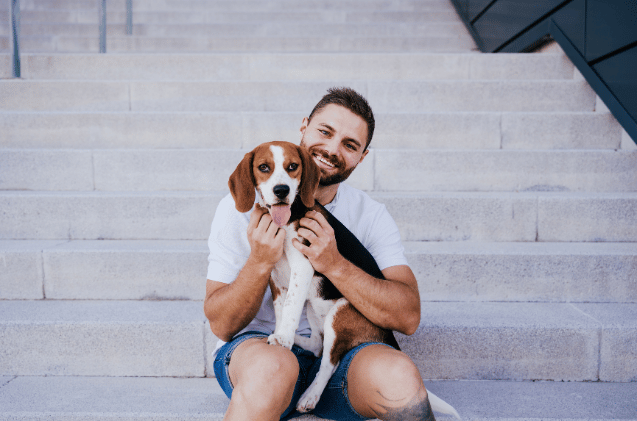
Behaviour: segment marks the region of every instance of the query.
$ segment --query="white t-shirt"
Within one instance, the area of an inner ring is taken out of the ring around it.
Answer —
[[[381,270],[394,266],[407,264],[397,225],[384,205],[370,198],[367,194],[342,182],[333,201],[324,207],[350,230],[372,255]],[[247,232],[251,211],[244,213],[237,212],[233,197],[229,194],[220,201],[215,214],[208,243],[210,251],[207,278],[211,280],[231,284],[236,278],[248,259],[250,248]],[[270,289],[267,288],[261,307],[254,319],[242,332],[253,330],[271,334],[275,327],[275,317]],[[303,335],[310,335],[310,326],[304,309],[297,333]],[[225,343],[219,340],[215,353]]]

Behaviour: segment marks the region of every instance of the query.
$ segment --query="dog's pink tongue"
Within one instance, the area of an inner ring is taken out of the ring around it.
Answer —
[[[280,227],[287,224],[291,216],[291,205],[272,205],[270,209],[270,214],[274,222]]]

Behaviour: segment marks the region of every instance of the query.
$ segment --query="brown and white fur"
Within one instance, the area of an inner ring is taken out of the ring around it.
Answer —
[[[247,212],[252,209],[258,191],[260,205],[269,209],[275,223],[286,231],[283,257],[275,265],[270,280],[276,319],[276,331],[267,339],[270,344],[283,346],[291,349],[294,343],[318,356],[322,355],[320,369],[313,382],[299,400],[297,407],[298,412],[308,412],[316,406],[323,391],[340,360],[347,351],[365,342],[383,342],[398,348],[392,332],[374,325],[349,303],[327,278],[315,271],[307,258],[292,245],[292,238],[308,243],[297,235],[300,219],[311,209],[322,212],[322,208],[315,205],[314,195],[319,183],[320,172],[309,153],[303,148],[287,142],[270,142],[259,146],[247,153],[230,178],[229,185],[238,212]],[[312,333],[309,338],[295,335],[306,301],[308,302],[307,314]],[[430,402],[434,410],[458,416],[454,409],[429,392]]]

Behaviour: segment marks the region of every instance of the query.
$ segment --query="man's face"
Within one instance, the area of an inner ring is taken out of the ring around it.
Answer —
[[[301,146],[305,148],[311,153],[321,172],[320,186],[327,186],[339,183],[347,179],[359,163],[363,161],[369,150],[365,149],[368,131],[367,124],[363,118],[355,114],[346,108],[335,104],[329,104],[321,110],[313,115],[311,122],[304,118],[301,128]]]

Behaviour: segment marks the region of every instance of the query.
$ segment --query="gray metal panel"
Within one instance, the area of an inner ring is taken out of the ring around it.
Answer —
[[[637,2],[634,0],[587,0],[587,18],[586,53],[585,57],[589,61],[595,60],[605,55],[630,44],[637,41]]]
[[[492,3],[492,0],[467,0],[467,8],[468,20],[473,21],[478,14],[479,14]]]
[[[578,51],[583,55],[585,54],[586,39],[586,0],[574,0],[555,13],[551,17],[557,25],[571,41]]]
[[[615,96],[624,107],[632,118],[637,122],[637,46],[607,59],[593,66],[594,69],[604,81]]]
[[[563,0],[536,0],[532,1],[524,0],[499,0],[489,8],[489,10],[474,23],[474,27],[483,40],[485,51],[491,52],[495,51],[504,44],[527,28],[546,14],[563,2]]]

